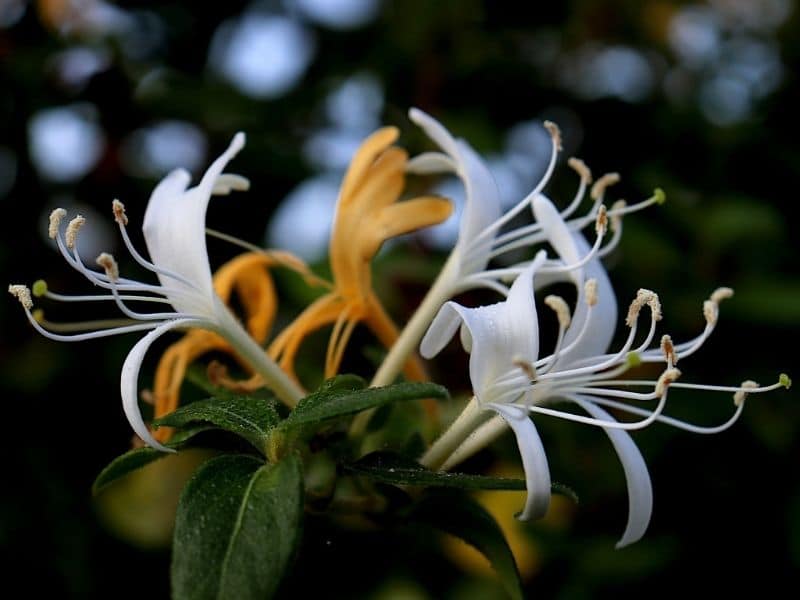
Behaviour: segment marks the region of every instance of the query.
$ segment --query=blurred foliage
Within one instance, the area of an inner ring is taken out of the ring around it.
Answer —
[[[76,281],[42,236],[47,210],[58,204],[83,205],[110,217],[109,200],[119,196],[138,220],[155,176],[125,166],[131,133],[165,120],[186,120],[209,138],[200,165],[240,129],[248,131],[248,145],[235,167],[253,181],[251,193],[211,204],[210,224],[248,240],[261,241],[270,215],[289,190],[318,170],[303,147],[327,123],[323,99],[349,76],[367,72],[378,81],[384,93],[383,122],[399,125],[412,151],[422,150],[422,136],[406,121],[405,112],[413,104],[433,113],[482,152],[500,152],[507,131],[520,122],[551,117],[563,127],[567,152],[580,154],[597,173],[612,169],[624,175],[615,195],[642,199],[656,186],[666,189],[668,204],[628,218],[621,247],[608,261],[621,303],[642,287],[658,290],[664,305],[664,327],[679,341],[702,327],[701,301],[718,285],[734,286],[738,294],[723,306],[720,326],[703,351],[681,366],[686,380],[733,384],[749,378],[765,383],[796,366],[792,344],[800,333],[800,277],[797,240],[790,228],[797,209],[791,190],[800,170],[798,118],[800,47],[797,6],[789,1],[574,0],[531,8],[525,3],[464,0],[381,2],[376,18],[361,26],[341,30],[303,19],[317,49],[309,66],[292,89],[271,99],[247,97],[208,68],[211,40],[220,24],[252,6],[239,0],[220,3],[138,0],[118,3],[128,28],[91,25],[58,12],[69,0],[0,1],[0,199],[11,212],[0,223],[0,267],[7,282],[46,278],[53,289],[69,289]],[[540,420],[554,478],[574,485],[582,500],[569,527],[526,526],[536,543],[538,566],[528,584],[531,596],[575,598],[683,592],[691,579],[693,593],[738,591],[754,585],[762,592],[789,584],[800,567],[799,410],[791,392],[752,399],[739,426],[709,439],[655,426],[635,435],[653,475],[656,509],[648,536],[630,549],[613,551],[613,542],[625,519],[625,488],[620,467],[602,432]],[[74,346],[52,343],[35,336],[12,301],[1,303],[0,385],[5,401],[5,490],[0,501],[0,534],[4,571],[30,595],[55,589],[61,598],[165,597],[168,589],[168,553],[136,548],[109,534],[93,511],[89,489],[99,469],[128,446],[131,435],[119,405],[117,378],[129,340],[110,339]],[[502,592],[489,580],[462,571],[441,553],[441,540],[412,531],[357,531],[312,517],[296,571],[285,591],[291,597],[322,591],[333,598],[490,598]],[[84,175],[65,181],[46,178],[34,163],[30,123],[41,110],[71,106],[102,131],[103,149]],[[417,265],[440,260],[418,240],[406,248],[393,247],[384,257],[377,286],[400,321],[425,291]],[[687,15],[715,19],[720,57],[699,62],[687,40],[675,39],[676,23]],[[753,79],[755,92],[743,87],[753,54],[723,54],[754,40],[779,60],[777,80]],[[728,401],[684,392],[671,403],[676,410],[711,423],[726,411]],[[102,60],[87,76],[66,76],[59,58],[76,47],[93,49]],[[452,389],[464,389],[465,371],[449,367],[434,375]],[[568,199],[573,181],[564,168],[551,187],[554,198]],[[76,320],[89,316],[88,307],[76,306],[47,316]],[[279,15],[298,3],[269,1],[258,4],[259,10]],[[236,250],[211,242],[215,264]],[[632,50],[609,69],[607,49]],[[747,100],[743,110],[720,103],[720,97]],[[481,454],[464,466],[481,470],[489,459]],[[518,460],[510,444],[499,449],[512,462]],[[453,364],[465,365],[464,356],[452,353]],[[350,576],[355,556],[361,576]],[[782,19],[768,17],[786,6]]]

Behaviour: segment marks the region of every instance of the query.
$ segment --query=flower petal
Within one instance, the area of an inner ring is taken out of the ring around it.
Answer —
[[[618,549],[638,541],[644,534],[651,520],[653,498],[652,487],[648,469],[640,451],[629,434],[625,430],[604,428],[618,455],[625,474],[629,498],[629,510],[628,521],[622,537],[616,545]],[[609,413],[594,403],[587,397],[572,397],[572,400],[593,417],[605,420],[615,420]]]
[[[420,344],[420,354],[425,358],[430,359],[437,355],[449,342],[455,334],[459,327],[462,321],[461,316],[456,308],[457,304],[451,301],[446,303],[440,308],[427,330]]]
[[[166,452],[175,452],[154,439],[142,418],[138,402],[138,376],[143,359],[147,351],[154,341],[166,332],[179,327],[186,327],[203,325],[195,319],[177,319],[166,322],[149,332],[134,345],[126,358],[122,368],[120,386],[123,408],[130,424],[136,434],[150,447]]]
[[[424,152],[409,160],[406,167],[406,172],[422,175],[426,175],[444,173],[455,173],[457,169],[456,163],[446,154],[439,152]]]
[[[437,121],[419,109],[412,108],[409,113],[410,119],[422,128],[428,135],[455,162],[455,171],[462,180],[466,194],[465,205],[460,225],[458,242],[454,251],[461,253],[460,262],[460,275],[466,275],[484,270],[488,262],[494,236],[488,234],[476,242],[479,235],[501,216],[499,193],[496,183],[490,172],[480,157],[464,140],[456,139]],[[430,160],[423,160],[423,170],[426,165]]]
[[[551,483],[549,467],[545,451],[540,437],[532,420],[525,409],[518,406],[495,404],[486,405],[498,413],[511,428],[515,435],[522,460],[526,479],[527,495],[525,506],[517,518],[523,521],[540,518],[545,515],[548,509],[551,495]]]
[[[591,310],[592,317],[582,343],[562,355],[559,362],[563,369],[579,359],[604,353],[611,342],[616,328],[617,316],[617,306],[615,294],[605,269],[599,259],[593,259],[583,268],[570,271],[566,276],[577,286],[578,298],[570,326],[565,335],[564,346],[569,345],[581,331],[585,321],[589,314],[589,309],[584,299],[584,282],[592,278],[597,281],[598,302]],[[532,205],[535,218],[542,227],[550,242],[565,264],[575,263],[588,254],[590,246],[581,233],[571,231],[562,217],[550,200],[540,193],[534,198]]]
[[[244,133],[237,133],[227,150],[209,167],[201,181],[196,187],[187,189],[191,177],[185,170],[179,169],[169,174],[155,189],[150,198],[144,219],[143,231],[147,247],[153,263],[158,267],[178,274],[191,284],[160,274],[159,279],[165,288],[210,298],[212,294],[212,280],[206,246],[205,222],[207,206],[216,184],[226,165],[245,144]],[[199,305],[186,298],[186,293],[177,293],[168,296],[171,303],[180,312],[205,314],[211,305]]]

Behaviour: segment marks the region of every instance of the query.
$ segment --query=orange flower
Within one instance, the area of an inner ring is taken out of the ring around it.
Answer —
[[[372,289],[371,261],[384,242],[391,238],[442,222],[451,214],[452,206],[446,199],[424,196],[397,203],[403,190],[408,156],[404,150],[390,145],[398,138],[398,129],[386,126],[368,137],[356,153],[345,176],[340,193],[329,248],[330,261],[334,279],[334,289],[316,300],[271,343],[269,353],[288,373],[293,374],[295,357],[303,341],[310,333],[329,325],[333,325],[325,363],[325,378],[337,374],[348,341],[356,325],[363,322],[385,347],[390,347],[398,337],[398,330]],[[405,372],[410,379],[424,379],[424,371],[418,358],[407,361]]]

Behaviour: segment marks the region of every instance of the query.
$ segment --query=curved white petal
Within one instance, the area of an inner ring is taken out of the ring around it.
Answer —
[[[616,545],[618,549],[636,542],[644,535],[651,519],[653,498],[652,487],[648,469],[640,451],[629,434],[625,430],[604,428],[618,455],[624,471],[627,485],[629,500],[629,511],[627,524],[622,537]],[[571,399],[594,418],[606,420],[614,420],[610,414],[587,398],[574,397]]]
[[[493,236],[487,235],[480,240],[476,240],[479,234],[500,217],[501,211],[499,192],[495,181],[490,172],[480,157],[464,140],[456,139],[437,121],[419,109],[413,108],[409,111],[409,118],[424,130],[427,134],[453,161],[456,172],[461,179],[465,188],[465,204],[459,230],[459,237],[454,251],[460,254],[459,275],[463,276],[481,271],[488,265]]]
[[[569,345],[579,334],[590,311],[584,299],[584,281],[592,278],[596,280],[598,301],[591,311],[591,320],[582,343],[562,355],[559,361],[560,368],[565,368],[579,359],[604,353],[612,341],[617,321],[617,304],[615,294],[605,269],[599,259],[594,259],[582,268],[570,271],[560,280],[569,279],[575,284],[578,292],[578,298],[571,324],[565,335],[564,346]],[[571,231],[562,217],[551,201],[540,193],[532,201],[534,216],[542,228],[550,243],[566,264],[577,262],[590,251],[590,246],[581,233]],[[554,282],[549,277],[547,283]]]
[[[143,420],[138,403],[138,376],[143,359],[147,351],[154,341],[167,332],[178,327],[187,326],[198,326],[198,321],[191,319],[177,319],[164,323],[148,333],[135,344],[127,356],[123,365],[120,380],[120,386],[123,408],[130,424],[136,434],[150,447],[167,452],[175,451],[162,445],[153,438]]]
[[[455,334],[461,324],[461,317],[453,302],[447,302],[441,307],[428,328],[420,344],[420,354],[425,358],[430,359],[437,355],[449,342]]]
[[[440,152],[426,152],[418,155],[409,160],[406,166],[406,172],[422,175],[445,173],[456,173],[457,167],[452,158],[445,154]]]
[[[158,267],[175,273],[186,279],[192,286],[160,273],[158,277],[165,288],[193,294],[199,298],[210,298],[214,293],[206,246],[205,221],[208,202],[226,165],[244,145],[245,138],[243,133],[237,133],[227,150],[212,164],[196,187],[187,189],[190,179],[189,174],[181,169],[172,172],[156,187],[150,198],[144,219],[143,231],[147,247],[153,263]],[[180,312],[204,314],[207,307],[191,301],[184,293],[168,295],[170,302]],[[227,187],[232,180],[223,178],[223,182]]]
[[[551,495],[551,482],[549,468],[545,451],[539,435],[533,422],[523,407],[495,404],[487,405],[500,415],[514,432],[522,460],[526,479],[527,495],[525,506],[517,518],[523,521],[540,518],[545,515],[548,509]]]
[[[516,279],[510,290],[506,300],[495,304],[474,308],[466,308],[453,302],[449,303],[460,316],[469,332],[471,347],[469,366],[472,387],[479,401],[488,403],[501,396],[505,396],[507,386],[518,387],[519,382],[506,377],[518,361],[533,363],[538,358],[539,337],[537,313],[533,293],[533,281],[536,271],[545,259],[545,253],[540,253]],[[507,383],[506,387],[495,384],[500,377]]]

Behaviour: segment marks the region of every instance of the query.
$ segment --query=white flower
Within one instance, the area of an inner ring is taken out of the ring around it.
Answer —
[[[169,451],[153,438],[143,420],[138,404],[138,375],[145,354],[156,338],[173,329],[200,328],[215,332],[227,340],[238,354],[259,373],[282,400],[291,406],[303,393],[265,354],[263,350],[248,334],[214,291],[206,246],[205,217],[210,196],[248,189],[249,183],[244,177],[222,173],[227,164],[244,146],[244,134],[238,133],[228,148],[209,168],[197,186],[189,188],[191,177],[184,169],[178,169],[166,176],[153,191],[145,214],[143,232],[152,262],[145,259],[132,245],[126,227],[128,221],[123,204],[116,199],[113,203],[113,211],[126,247],[136,262],[157,275],[160,284],[150,284],[120,277],[117,263],[111,255],[104,253],[96,259],[104,272],[92,271],[84,265],[76,248],[79,232],[85,221],[80,215],[71,220],[63,232],[61,225],[67,211],[58,208],[51,213],[49,231],[66,262],[98,287],[108,290],[109,294],[70,296],[50,292],[43,281],[34,285],[34,295],[61,301],[113,301],[132,324],[121,324],[102,321],[62,326],[40,322],[31,311],[33,305],[27,287],[10,285],[9,291],[19,298],[32,325],[47,338],[62,341],[77,341],[136,331],[149,331],[131,350],[123,364],[120,384],[124,411],[134,431],[151,447]],[[131,308],[129,303],[154,303],[170,306],[175,310],[164,312],[140,312]],[[71,334],[55,333],[59,330],[93,329],[85,333]]]
[[[629,498],[629,519],[618,548],[637,541],[645,533],[652,511],[652,488],[644,459],[626,430],[639,429],[658,421],[699,433],[716,433],[732,425],[741,413],[745,394],[776,389],[786,381],[765,388],[748,381],[740,387],[705,386],[675,383],[680,374],[674,363],[694,353],[711,333],[717,321],[719,301],[732,293],[724,288],[715,292],[703,308],[708,325],[697,338],[676,346],[664,335],[660,348],[649,350],[662,312],[657,295],[649,290],[640,289],[628,312],[626,324],[631,330],[619,351],[606,353],[616,325],[617,304],[607,275],[597,258],[585,259],[592,254],[583,235],[571,229],[549,200],[539,194],[533,201],[533,211],[551,245],[561,257],[560,267],[547,263],[542,251],[514,281],[506,300],[489,306],[468,309],[452,301],[443,306],[420,344],[423,356],[431,357],[438,353],[461,327],[461,340],[470,357],[470,377],[475,400],[423,458],[423,463],[448,469],[486,445],[509,425],[515,433],[525,469],[528,497],[520,519],[535,518],[546,513],[550,495],[550,476],[541,440],[528,414],[544,414],[604,428],[619,457],[626,476]],[[669,386],[734,392],[736,408],[730,420],[717,427],[700,427],[662,415]],[[576,285],[579,295],[575,316],[570,315],[566,302],[555,296],[548,296],[544,302],[555,311],[560,327],[553,353],[539,359],[539,330],[534,298],[534,282],[540,279],[549,282],[566,276]],[[658,380],[648,381],[618,379],[623,373],[639,362],[663,362],[667,365]],[[634,346],[641,308],[650,308],[650,324],[643,341]],[[605,409],[611,408],[643,417],[636,422],[617,422]],[[553,404],[566,402],[578,407],[589,416],[553,408]],[[500,415],[481,424],[479,408],[489,409]],[[625,388],[637,386],[651,389],[645,392],[632,392]],[[641,403],[644,407],[632,406],[619,400]]]
[[[461,178],[465,191],[465,204],[461,219],[458,239],[445,265],[374,378],[372,385],[383,385],[393,380],[407,355],[414,350],[441,306],[456,294],[477,287],[490,288],[505,296],[508,292],[507,282],[511,281],[529,265],[530,261],[495,269],[488,269],[490,261],[516,250],[533,247],[547,240],[542,224],[537,222],[503,231],[513,219],[526,211],[548,183],[554,170],[561,147],[560,132],[554,123],[544,122],[552,141],[549,164],[543,176],[533,189],[511,209],[502,214],[497,186],[491,173],[480,157],[466,141],[453,137],[439,122],[418,109],[411,109],[409,115],[440,148],[442,152],[426,152],[409,161],[408,171],[419,174],[452,173]],[[606,188],[620,179],[614,173],[598,178],[591,190],[592,206],[585,215],[571,219],[566,223],[571,232],[579,232],[597,220]],[[565,219],[571,216],[582,203],[592,179],[590,171],[582,161],[572,158],[567,162],[580,175],[580,184],[573,200],[559,215]],[[606,216],[619,224],[623,215],[664,200],[663,192],[657,191],[651,198],[627,208],[623,202],[614,206]],[[615,247],[621,234],[621,223],[615,230],[611,242],[602,248],[602,234],[598,238],[590,256],[585,257],[587,264],[593,256],[604,256]]]

